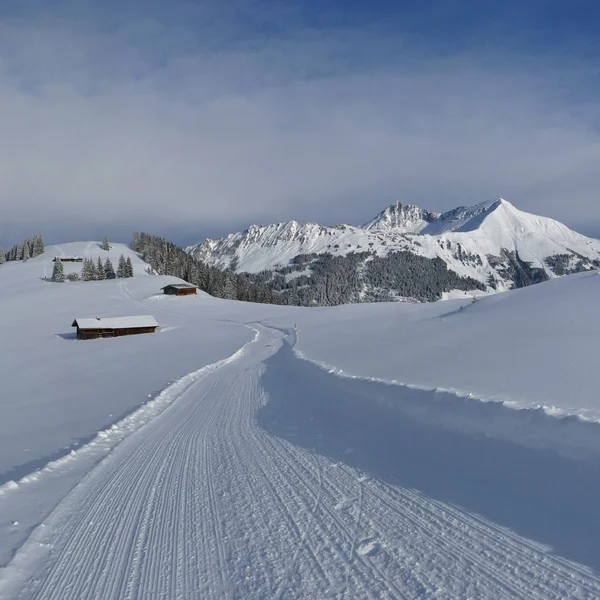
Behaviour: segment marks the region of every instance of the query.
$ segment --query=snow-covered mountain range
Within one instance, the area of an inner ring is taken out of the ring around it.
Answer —
[[[406,252],[428,259],[441,259],[457,276],[475,279],[488,291],[497,291],[526,285],[565,274],[600,267],[600,242],[575,232],[556,220],[523,212],[502,198],[469,207],[460,207],[442,214],[398,202],[388,207],[363,226],[340,225],[324,226],[314,223],[300,224],[295,221],[262,226],[254,225],[244,231],[216,240],[209,239],[186,250],[209,264],[242,272],[257,273],[267,270],[286,270],[298,255],[310,255],[314,261],[317,255],[349,256],[364,253],[364,263],[397,252]],[[303,262],[305,274],[310,274],[310,263]]]

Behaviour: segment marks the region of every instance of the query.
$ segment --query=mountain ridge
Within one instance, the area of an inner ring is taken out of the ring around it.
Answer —
[[[364,262],[404,252],[430,260],[441,259],[449,270],[461,277],[471,278],[484,285],[487,291],[501,291],[569,273],[600,267],[600,241],[579,234],[556,220],[522,211],[502,197],[472,206],[461,206],[443,213],[436,213],[414,205],[397,202],[390,205],[362,226],[342,225],[329,226],[292,221],[267,225],[253,225],[245,230],[217,240],[208,240],[187,248],[189,253],[211,265],[240,272],[254,273],[288,270],[298,256],[310,255],[314,257],[328,255],[341,258],[365,253]]]

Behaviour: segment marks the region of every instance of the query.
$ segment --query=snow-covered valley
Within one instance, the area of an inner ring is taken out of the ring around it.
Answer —
[[[464,299],[428,304],[375,304],[309,309],[218,300],[206,295],[167,298],[159,290],[175,278],[149,275],[139,256],[117,244],[112,252],[131,256],[136,276],[130,279],[56,284],[44,280],[55,254],[103,257],[99,244],[83,243],[50,248],[40,258],[0,266],[0,597],[9,599],[218,598],[539,598],[600,598],[600,518],[600,405],[595,374],[600,328],[596,317],[600,278],[592,271],[471,302]],[[157,334],[84,341],[75,341],[71,324],[76,317],[152,315],[161,325]]]

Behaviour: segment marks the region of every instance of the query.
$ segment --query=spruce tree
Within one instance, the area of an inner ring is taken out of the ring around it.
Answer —
[[[45,250],[43,239],[41,235],[39,235],[35,237],[34,242],[34,247],[33,256],[38,256],[44,253],[44,248]]]
[[[6,260],[6,254],[4,249],[2,248],[0,248],[0,264],[3,264]]]
[[[99,280],[104,280],[105,278],[105,273],[101,258],[99,257],[98,256],[96,267],[96,279]]]
[[[86,258],[83,259],[81,274],[81,280],[84,281],[89,281],[89,260]]]
[[[109,251],[110,249],[109,241],[107,236],[105,236],[103,240],[101,248],[105,251]]]
[[[133,277],[134,275],[133,267],[132,262],[130,257],[128,256],[126,260],[126,277]]]
[[[117,275],[119,278],[123,278],[127,277],[127,267],[124,255],[122,253],[119,258],[117,271]]]
[[[96,279],[96,268],[95,264],[93,260],[89,258],[85,258],[83,262],[82,275],[82,281],[92,281]]]
[[[91,280],[96,280],[98,279],[98,275],[96,265],[96,263],[90,257],[89,261],[90,265],[90,269],[92,276]]]
[[[51,280],[54,282],[64,282],[65,280],[64,267],[62,261],[57,258],[54,264],[52,276]]]
[[[104,271],[105,279],[107,279],[111,280],[116,278],[116,276],[113,265],[109,258],[107,258],[104,265]]]
[[[235,279],[233,275],[229,273],[225,273],[224,281],[223,281],[220,298],[235,300],[237,297],[237,292],[236,288]]]

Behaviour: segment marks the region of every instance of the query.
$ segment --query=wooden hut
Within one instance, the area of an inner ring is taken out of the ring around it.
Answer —
[[[162,288],[164,294],[181,296],[188,295],[193,295],[197,293],[197,286],[187,283],[183,283],[181,284],[171,284],[166,286]]]
[[[91,318],[75,319],[71,326],[77,328],[77,339],[90,339],[114,337],[147,333],[154,333],[159,326],[154,317],[147,315],[143,316],[116,317],[102,318]]]

